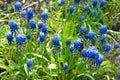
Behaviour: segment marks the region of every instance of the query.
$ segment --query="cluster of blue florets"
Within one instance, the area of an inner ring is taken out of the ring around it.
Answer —
[[[90,59],[92,59],[95,64],[99,65],[104,61],[104,57],[100,54],[96,48],[97,47],[92,46],[87,49],[83,49],[81,52],[81,55],[84,57],[86,57]]]
[[[27,35],[21,34],[16,34],[19,28],[17,22],[14,20],[10,20],[9,25],[10,31],[6,33],[6,36],[9,44],[10,42],[10,44],[14,41],[14,37],[16,37],[16,43],[20,45],[24,44],[27,38],[29,41],[31,37],[30,34],[25,34]],[[17,2],[13,5],[15,6],[15,10],[20,12],[21,16],[21,17],[26,18],[26,19],[29,23],[30,28],[33,30],[37,29],[36,28],[36,22],[33,18],[34,16],[34,12],[32,8],[30,7],[26,10],[22,10],[22,4],[19,2]],[[38,42],[43,42],[45,39],[45,35],[47,32],[47,26],[45,22],[48,18],[48,16],[47,12],[42,12],[41,15],[42,21],[39,21],[38,24],[38,29],[41,29],[42,33],[41,31],[40,34],[38,38]]]

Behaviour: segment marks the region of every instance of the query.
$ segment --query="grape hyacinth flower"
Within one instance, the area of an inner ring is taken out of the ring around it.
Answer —
[[[111,48],[109,43],[105,44],[103,46],[105,52],[109,52],[110,51],[110,47]]]
[[[47,27],[46,23],[45,25],[44,23],[42,26],[42,32],[44,32],[46,34],[48,30]]]
[[[72,14],[74,12],[75,8],[72,4],[69,8],[70,14]]]
[[[117,77],[120,78],[120,72],[118,72]]]
[[[88,36],[88,39],[93,40],[95,36],[95,33],[92,31],[90,31],[87,36]]]
[[[100,53],[99,56],[96,60],[96,64],[99,65],[104,61],[104,58]]]
[[[29,41],[31,37],[30,34],[27,34],[26,37]]]
[[[75,40],[74,43],[74,47],[75,49],[79,49],[82,45],[82,42],[80,38],[79,38]]]
[[[75,49],[74,50],[74,45],[72,45],[71,44],[70,49],[71,54]]]
[[[22,4],[18,1],[14,4],[16,11],[18,11],[22,9]]]
[[[99,29],[100,30],[100,34],[105,34],[107,31],[107,26],[106,25],[102,25]]]
[[[84,48],[81,52],[81,54],[83,57],[87,57],[87,49]]]
[[[25,10],[21,12],[21,14],[22,18],[26,18],[27,14]]]
[[[92,4],[95,8],[97,6],[98,2],[98,0],[93,0],[93,4]]]
[[[68,67],[68,63],[67,62],[63,64],[63,70],[66,71]]]
[[[43,25],[43,22],[42,21],[38,21],[38,29],[41,29]]]
[[[97,59],[99,56],[99,52],[96,50],[88,49],[88,57],[90,58]]]
[[[104,7],[106,3],[106,0],[101,0],[100,7]]]
[[[81,55],[84,57],[92,58],[93,59],[97,59],[99,57],[99,53],[95,46],[91,46],[90,48],[86,49],[85,48],[81,51]]]
[[[24,42],[25,44],[26,36],[23,34],[18,34],[16,37],[16,43],[20,45],[22,45]]]
[[[120,48],[120,44],[117,42],[115,42],[114,45],[114,49]]]
[[[79,0],[74,0],[75,3],[79,3],[81,1]]]
[[[85,27],[81,27],[80,30],[80,34],[84,35],[87,31],[87,28]]]
[[[7,32],[6,35],[8,43],[10,43],[10,45],[13,41],[13,37],[11,32]]]
[[[31,28],[31,29],[35,29],[36,28],[36,24],[35,20],[31,20],[30,19],[29,24]]]
[[[102,42],[103,43],[106,39],[106,35],[104,33],[100,38],[100,42]]]
[[[32,8],[28,8],[27,11],[27,19],[29,20],[33,18],[33,15],[34,13]]]
[[[84,17],[82,16],[80,16],[79,19],[80,22],[83,21]]]
[[[48,15],[47,12],[42,12],[41,15],[42,20],[45,21],[48,19]]]
[[[89,11],[89,6],[87,5],[83,7],[83,11],[85,12]]]
[[[30,67],[34,64],[33,63],[32,59],[27,59],[26,61],[26,65],[29,67]]]
[[[59,37],[58,36],[54,36],[52,39],[52,42],[55,47],[57,47],[59,44]]]
[[[45,38],[45,34],[42,32],[40,32],[38,40],[38,42],[44,42]]]
[[[95,18],[98,14],[97,10],[94,10],[93,12],[93,16],[95,16]]]
[[[16,32],[14,31],[18,30],[18,26],[16,22],[17,21],[11,20],[10,19],[9,25],[11,32]]]
[[[66,41],[66,45],[70,45],[71,42],[70,38],[67,38]]]
[[[65,0],[59,0],[59,2],[62,6],[65,2]]]

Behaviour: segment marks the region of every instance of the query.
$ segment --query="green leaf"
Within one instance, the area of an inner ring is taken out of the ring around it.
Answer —
[[[96,80],[89,74],[79,74],[81,75],[77,75],[77,77],[84,76],[91,78],[89,79],[91,80]]]
[[[0,68],[4,69],[8,69],[8,68],[2,60],[0,60]]]
[[[48,62],[49,61],[46,57],[36,53],[29,53],[27,54],[32,54],[33,56],[38,57]]]
[[[28,75],[27,66],[28,65],[24,64],[24,68],[26,75]]]

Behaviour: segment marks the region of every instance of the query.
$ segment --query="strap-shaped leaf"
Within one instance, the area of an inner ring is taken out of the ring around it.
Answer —
[[[89,80],[96,80],[89,74],[79,74],[81,75],[77,75],[77,77],[84,76],[88,77],[89,78],[91,79]]]
[[[43,59],[48,62],[49,61],[46,57],[41,55],[42,54],[33,53],[29,53],[27,54],[32,54],[33,56],[38,57],[42,59]]]

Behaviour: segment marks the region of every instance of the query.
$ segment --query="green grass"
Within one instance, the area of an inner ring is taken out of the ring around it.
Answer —
[[[46,23],[48,27],[48,32],[47,34],[44,42],[39,44],[36,42],[40,31],[42,30],[38,30],[38,25],[37,28],[33,31],[31,30],[28,22],[19,15],[19,12],[13,11],[15,12],[10,12],[10,8],[14,8],[14,3],[8,4],[8,10],[6,11],[0,11],[0,79],[3,80],[32,80],[36,79],[47,80],[102,80],[116,80],[118,70],[114,63],[110,62],[106,57],[110,54],[113,54],[113,45],[111,45],[111,50],[108,54],[103,51],[103,44],[100,43],[99,38],[100,38],[99,31],[99,27],[103,24],[107,25],[109,29],[110,28],[114,25],[113,23],[116,18],[119,14],[120,13],[116,11],[112,13],[112,11],[110,7],[112,7],[117,10],[119,6],[115,6],[119,1],[120,0],[107,1],[107,3],[104,10],[99,7],[94,8],[91,6],[92,2],[90,0],[86,3],[81,2],[79,5],[74,3],[73,1],[68,1],[66,0],[65,4],[62,6],[59,5],[57,0],[55,0],[55,1],[45,5],[48,7],[40,6],[38,7],[42,10],[39,11],[44,11],[44,10],[48,12],[49,17]],[[15,39],[15,35],[14,37],[14,41],[13,43],[9,45],[7,41],[5,33],[10,30],[9,29],[9,23],[11,19],[15,20],[17,22],[19,29],[17,33],[17,34],[22,33],[27,34],[28,32],[31,36],[31,40],[26,40],[26,43],[20,46],[17,45]],[[100,54],[104,55],[104,62],[99,66],[94,65],[90,59],[82,57],[81,55],[81,50],[84,48],[88,48],[92,43],[99,50]],[[77,38],[80,37],[84,45],[83,44],[80,50],[80,51],[75,51],[74,53],[70,53],[69,48],[69,46],[66,46],[66,38],[71,38],[71,44],[73,44],[75,39]],[[86,26],[88,30],[87,32],[91,31],[90,30],[94,31],[96,35],[95,39],[91,43],[87,38],[87,33],[85,36],[81,36],[79,32],[79,30],[81,26]],[[110,43],[114,43],[116,41],[120,41],[119,32],[115,32],[111,30],[108,30],[107,34],[107,39],[105,43],[110,42]],[[59,36],[60,40],[60,45],[55,50],[51,40],[54,35],[55,37],[55,35]],[[85,4],[89,4],[90,6],[90,11],[88,12],[84,12],[83,13],[82,8]],[[28,58],[32,59],[33,63],[32,67],[29,68],[26,64],[26,59],[29,59]],[[75,6],[75,10],[73,14],[70,14],[68,9],[71,4]],[[37,21],[41,19],[40,13],[36,13],[33,19]],[[68,63],[68,67],[66,71],[63,70],[63,64],[67,62]],[[93,10],[97,10],[98,12],[98,16],[94,17],[92,14]],[[84,16],[84,20],[80,23],[78,19],[80,15]],[[116,13],[115,16],[111,14]]]

